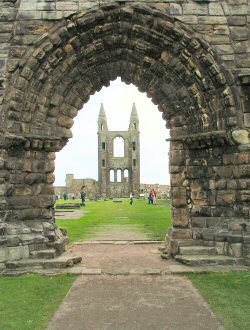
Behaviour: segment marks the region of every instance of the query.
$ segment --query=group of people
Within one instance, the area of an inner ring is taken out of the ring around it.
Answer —
[[[63,198],[65,201],[69,199],[71,199],[75,200],[77,198],[77,194],[73,193],[69,194],[66,192],[63,193]],[[82,205],[85,206],[86,197],[86,193],[84,189],[82,189],[80,193],[80,197],[82,201]],[[60,194],[56,195],[56,200],[60,199],[62,197],[59,195]]]
[[[156,205],[156,197],[157,195],[155,189],[151,189],[149,194],[148,197],[148,204],[151,204]],[[130,205],[133,205],[134,196],[132,192],[130,194]]]
[[[157,195],[155,189],[151,189],[149,194],[148,197],[148,204],[151,204],[156,205],[156,197]],[[84,189],[82,189],[80,193],[80,197],[82,201],[82,205],[85,206],[86,197],[86,193]],[[129,200],[130,205],[133,205],[134,197],[133,193],[131,191],[129,198],[130,202]],[[63,196],[64,200],[68,199],[68,197],[67,193],[64,193]],[[73,199],[75,199],[75,194],[71,194],[73,195]]]
[[[155,189],[151,189],[148,197],[148,204],[152,204],[156,205],[156,197],[157,195]]]

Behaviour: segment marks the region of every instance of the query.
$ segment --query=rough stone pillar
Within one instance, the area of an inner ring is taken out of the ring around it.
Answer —
[[[23,259],[35,255],[35,251],[47,249],[54,249],[57,255],[61,254],[65,249],[67,239],[57,227],[54,221],[54,189],[53,185],[54,179],[54,167],[55,153],[49,151],[48,143],[37,140],[30,145],[29,141],[18,141],[18,146],[12,141],[7,148],[0,150],[0,191],[1,197],[0,210],[0,263],[7,261]]]
[[[170,153],[169,153],[171,181],[172,214],[173,229],[171,228],[166,238],[169,249],[170,254],[178,254],[178,239],[188,239],[192,237],[192,231],[190,230],[189,207],[189,187],[187,183],[186,174],[186,151],[184,148],[183,143],[179,142],[171,142],[170,147]]]

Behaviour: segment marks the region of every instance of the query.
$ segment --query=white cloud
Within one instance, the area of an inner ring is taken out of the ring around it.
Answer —
[[[157,108],[145,94],[139,92],[135,86],[123,84],[119,78],[116,81],[112,82],[108,88],[104,87],[101,91],[92,96],[89,101],[78,114],[74,121],[75,122],[72,128],[73,136],[65,148],[56,155],[56,167],[55,174],[56,178],[55,185],[64,185],[66,173],[73,173],[76,178],[91,178],[98,179],[97,156],[97,121],[101,103],[103,103],[107,118],[109,130],[127,130],[129,125],[130,116],[133,102],[135,102],[139,118],[141,153],[141,183],[158,183],[165,184],[169,183],[168,158],[169,145],[165,140],[169,135],[168,131],[165,127],[165,123],[160,114]]]

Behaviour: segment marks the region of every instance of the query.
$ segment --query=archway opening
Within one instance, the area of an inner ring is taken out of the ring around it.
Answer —
[[[107,119],[108,127],[111,131],[127,131],[129,124],[129,118],[133,101],[136,105],[140,122],[140,172],[142,184],[151,184],[170,185],[169,163],[168,158],[169,148],[169,144],[166,140],[169,136],[169,131],[166,127],[162,115],[157,108],[146,95],[138,91],[136,87],[132,85],[127,85],[119,78],[112,82],[109,87],[105,87],[100,91],[91,97],[89,101],[78,114],[74,121],[72,129],[73,137],[63,149],[56,154],[55,169],[55,190],[58,191],[57,187],[65,186],[65,180],[66,174],[70,173],[74,174],[75,179],[93,178],[94,180],[98,180],[98,149],[97,132],[98,128],[97,123],[98,115],[102,102],[105,109]],[[124,180],[129,181],[129,170],[124,168]],[[107,142],[102,142],[101,148],[104,152],[107,146]],[[136,151],[137,146],[135,141],[132,141],[132,150]],[[102,166],[106,166],[106,160],[102,158]],[[124,154],[124,140],[121,147]],[[111,96],[117,95],[116,99]]]
[[[113,141],[114,151],[114,157],[124,157],[124,139],[121,137],[115,137]]]
[[[226,166],[224,154],[234,155],[236,151],[235,141],[231,139],[234,128],[238,126],[240,116],[234,91],[234,82],[217,53],[194,31],[181,22],[172,19],[166,14],[146,6],[115,4],[104,6],[94,11],[73,16],[57,25],[26,53],[13,69],[3,104],[3,113],[1,124],[6,129],[5,152],[6,162],[12,178],[16,178],[13,185],[6,188],[6,204],[12,212],[5,211],[7,217],[12,216],[21,221],[36,217],[47,228],[44,224],[49,222],[49,210],[53,204],[51,200],[54,178],[54,152],[61,150],[72,136],[71,127],[78,112],[94,93],[118,77],[128,84],[134,84],[142,92],[146,92],[148,96],[157,106],[171,133],[170,167],[173,203],[173,239],[200,237],[214,240],[217,228],[212,228],[213,233],[209,237],[208,223],[212,226],[216,223],[205,218],[244,216],[244,201],[236,199],[235,188],[230,195],[222,189],[214,194],[209,187],[222,187],[218,182],[227,178]],[[23,199],[23,190],[18,178],[21,170],[25,184],[32,186],[26,190],[27,196]],[[50,233],[43,228],[44,239],[48,239]],[[100,126],[103,133],[106,129],[105,119]],[[132,158],[134,167],[138,167],[138,158]],[[18,166],[12,165],[12,157],[16,161],[18,156]],[[26,211],[18,212],[20,204]],[[138,125],[132,125],[134,131],[138,129]],[[103,167],[108,166],[104,158]],[[236,174],[232,169],[231,178]],[[15,150],[8,146],[18,146]],[[57,237],[53,228],[54,240]],[[19,165],[22,160],[25,164]]]

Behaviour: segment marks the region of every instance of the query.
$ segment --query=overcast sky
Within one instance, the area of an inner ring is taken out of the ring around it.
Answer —
[[[165,127],[165,123],[160,114],[157,108],[146,95],[138,91],[135,86],[123,84],[119,78],[116,81],[112,82],[108,88],[104,87],[101,91],[92,96],[89,101],[78,114],[74,120],[74,124],[72,128],[73,136],[63,150],[56,154],[55,186],[65,185],[66,173],[73,173],[75,178],[89,178],[98,179],[98,163],[97,159],[98,155],[97,146],[97,132],[98,128],[97,123],[101,103],[103,103],[106,114],[109,130],[128,130],[133,101],[135,102],[138,114],[139,120],[141,155],[141,183],[150,183],[169,184],[169,170],[168,161],[169,143],[164,140],[169,137],[169,132]]]

